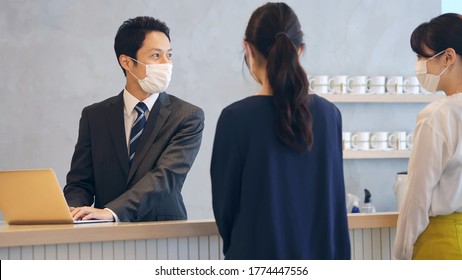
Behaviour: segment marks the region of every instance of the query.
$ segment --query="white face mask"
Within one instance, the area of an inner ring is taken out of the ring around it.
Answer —
[[[146,76],[144,79],[140,79],[137,77],[130,71],[129,72],[137,79],[140,86],[144,91],[151,94],[158,93],[165,91],[167,88],[171,79],[173,65],[169,63],[161,64],[145,64],[131,57],[131,59],[141,64],[146,66]]]
[[[440,76],[450,67],[448,65],[439,75],[429,74],[427,68],[427,64],[428,60],[432,59],[446,51],[444,50],[425,60],[418,60],[416,63],[415,71],[417,79],[419,80],[419,82],[424,89],[434,94],[437,90],[438,85],[440,80]]]

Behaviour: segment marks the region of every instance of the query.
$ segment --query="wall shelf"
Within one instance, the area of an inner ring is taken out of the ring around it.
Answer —
[[[397,95],[383,94],[320,94],[318,95],[332,102],[341,103],[429,103],[439,99],[445,95],[423,94],[416,94],[412,95],[404,94]]]
[[[372,150],[368,151],[352,150],[344,150],[343,153],[343,158],[346,159],[392,159],[401,158],[406,159],[410,157],[411,150],[403,150],[381,151],[376,151]]]

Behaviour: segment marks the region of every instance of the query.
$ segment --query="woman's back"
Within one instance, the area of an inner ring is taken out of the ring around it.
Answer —
[[[212,159],[212,182],[214,197],[214,210],[218,225],[224,241],[224,251],[227,259],[350,259],[350,247],[346,214],[341,141],[341,114],[335,106],[317,95],[311,95],[309,107],[313,121],[312,129],[313,145],[309,152],[302,154],[296,152],[281,141],[275,131],[276,116],[273,96],[252,96],[237,102],[224,109],[218,123]]]

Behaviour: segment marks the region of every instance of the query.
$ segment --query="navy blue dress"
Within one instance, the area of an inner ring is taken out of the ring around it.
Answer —
[[[333,104],[316,95],[311,95],[310,108],[313,119],[313,147],[308,153],[301,155],[293,151],[278,138],[275,132],[275,112],[272,96],[252,96],[232,104],[223,110],[217,124],[211,164],[211,172],[214,216],[223,242],[223,252],[226,259],[350,259],[350,246],[346,207],[343,171],[341,114]]]

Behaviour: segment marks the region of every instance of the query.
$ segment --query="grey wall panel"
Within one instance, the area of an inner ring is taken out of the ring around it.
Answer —
[[[139,260],[146,260],[147,258],[147,247],[146,240],[136,240],[135,243],[135,251],[136,253],[135,258]]]

